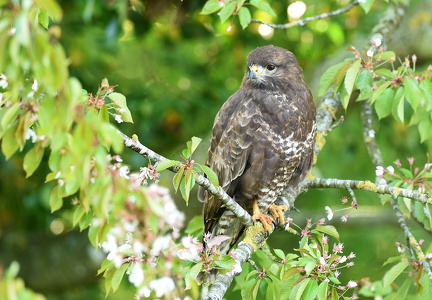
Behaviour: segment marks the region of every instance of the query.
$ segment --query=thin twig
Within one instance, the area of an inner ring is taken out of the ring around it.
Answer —
[[[326,18],[335,16],[341,14],[342,14],[350,10],[355,6],[359,4],[359,0],[354,0],[356,1],[351,2],[345,7],[328,13],[324,13],[320,15],[315,16],[306,18],[301,18],[298,20],[291,22],[287,24],[277,24],[267,23],[259,20],[253,19],[250,21],[252,22],[266,25],[272,28],[277,29],[287,29],[292,28],[298,26],[303,26],[307,24],[309,22]]]

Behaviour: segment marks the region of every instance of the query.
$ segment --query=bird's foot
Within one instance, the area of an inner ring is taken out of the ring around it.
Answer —
[[[288,206],[286,205],[278,205],[274,204],[269,208],[269,212],[272,216],[274,218],[272,219],[276,221],[279,219],[278,225],[281,226],[285,224],[285,220],[284,213],[285,212],[288,210]]]
[[[253,208],[253,212],[252,219],[256,221],[260,221],[261,222],[263,226],[265,231],[269,231],[271,229],[271,225],[273,221],[271,217],[261,212],[256,201],[254,201]]]

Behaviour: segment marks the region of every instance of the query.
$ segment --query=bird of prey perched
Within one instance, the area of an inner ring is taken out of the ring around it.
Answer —
[[[316,111],[311,94],[303,79],[303,72],[294,55],[290,51],[271,45],[254,49],[247,58],[247,68],[240,87],[224,104],[215,118],[208,156],[207,165],[216,172],[221,187],[238,203],[251,214],[253,219],[261,221],[266,231],[270,228],[272,221],[278,218],[281,225],[285,222],[283,212],[289,208],[284,205],[275,205],[275,201],[284,189],[297,187],[311,168],[313,161],[313,151],[316,132]],[[219,247],[221,253],[227,253],[240,237],[245,227],[232,212],[224,207],[219,199],[201,188],[198,196],[204,203],[203,211],[205,223],[205,233],[210,232],[211,238],[221,235],[228,235],[231,239],[221,243]]]

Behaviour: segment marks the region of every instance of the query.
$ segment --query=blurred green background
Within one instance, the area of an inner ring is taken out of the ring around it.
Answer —
[[[213,119],[221,105],[240,85],[247,54],[258,46],[272,44],[286,48],[295,53],[318,105],[321,100],[316,97],[320,77],[326,68],[349,56],[345,50],[352,45],[363,51],[369,33],[381,17],[387,5],[384,1],[377,1],[367,15],[359,6],[337,17],[312,22],[305,26],[273,31],[265,35],[258,24],[252,24],[244,31],[235,20],[231,31],[227,31],[229,23],[221,24],[216,15],[207,16],[199,14],[205,1],[181,0],[104,0],[58,1],[63,11],[63,20],[49,29],[64,47],[70,59],[70,73],[79,79],[87,91],[95,93],[102,79],[107,77],[111,85],[118,85],[116,90],[126,96],[134,120],[134,124],[120,124],[119,128],[128,135],[137,134],[141,142],[155,151],[169,158],[178,159],[185,143],[194,135],[204,139],[196,154],[195,160],[204,163]],[[6,267],[15,259],[21,264],[20,275],[29,287],[46,295],[48,299],[105,299],[103,281],[96,274],[102,255],[90,246],[85,232],[80,233],[71,227],[71,205],[67,205],[59,212],[51,214],[48,202],[49,187],[44,183],[47,166],[42,166],[28,181],[22,168],[22,155],[17,154],[7,161],[0,156],[0,265]],[[376,196],[365,192],[356,192],[360,208],[351,214],[348,223],[341,223],[338,215],[329,223],[336,225],[346,246],[345,253],[356,252],[355,267],[342,271],[342,281],[369,277],[373,280],[381,278],[386,269],[381,267],[387,257],[397,254],[394,241],[404,242],[404,237],[390,208],[381,206]],[[314,171],[315,176],[374,180],[375,174],[363,142],[358,103],[351,103],[346,113],[342,111],[345,121],[329,135]],[[432,40],[432,1],[428,0],[412,0],[408,16],[389,48],[401,57],[417,54],[419,68],[425,68],[432,62],[432,53],[426,41]],[[430,144],[420,144],[417,129],[401,125],[388,118],[378,123],[377,136],[387,166],[399,158],[404,164],[407,157],[415,157],[419,167],[427,161],[426,153],[430,152]],[[306,219],[311,218],[315,221],[326,216],[324,206],[338,207],[342,197],[349,196],[347,192],[335,190],[314,190],[301,195],[296,204],[300,212],[291,213],[295,223],[304,226]],[[273,18],[264,12],[255,12],[253,18],[274,23],[288,23],[286,9],[291,1],[269,1],[279,17]],[[349,0],[333,1],[306,1],[307,8],[306,17],[334,10],[348,4]],[[299,237],[279,232],[270,237],[269,245],[289,251],[298,246]],[[201,214],[201,206],[194,194],[187,208],[179,195],[175,195],[178,204],[189,218]],[[126,150],[123,157],[134,171],[148,162],[136,153]],[[125,281],[122,288],[106,299],[133,299],[133,293]],[[165,172],[160,180],[162,185],[171,186],[172,174]],[[419,226],[410,223],[414,230],[420,230]],[[425,240],[431,237],[421,235]],[[227,294],[228,300],[234,294]]]

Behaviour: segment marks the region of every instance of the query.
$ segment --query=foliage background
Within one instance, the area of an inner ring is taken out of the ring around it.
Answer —
[[[131,1],[132,10],[125,0],[78,1],[58,1],[63,11],[63,20],[50,29],[64,47],[70,62],[70,73],[79,79],[86,90],[95,92],[102,78],[107,77],[110,83],[118,85],[117,90],[126,96],[135,124],[120,124],[120,129],[128,135],[137,134],[141,142],[162,155],[176,159],[185,142],[193,135],[208,140],[214,117],[221,105],[239,86],[243,73],[247,54],[258,46],[272,44],[286,48],[295,53],[313,93],[317,95],[319,78],[326,68],[347,55],[345,49],[352,45],[361,48],[367,36],[380,17],[387,4],[383,1],[376,1],[367,16],[359,6],[332,19],[312,22],[306,26],[274,31],[272,37],[263,37],[258,32],[258,24],[251,24],[244,32],[235,21],[231,31],[227,31],[228,23],[221,24],[216,16],[200,15],[204,1],[183,0]],[[95,276],[102,256],[89,245],[86,233],[80,233],[72,228],[71,204],[51,215],[48,201],[49,185],[43,184],[47,170],[43,166],[27,181],[22,166],[23,154],[15,154],[10,160],[0,159],[0,266],[6,267],[15,259],[21,264],[20,275],[29,287],[46,295],[48,299],[104,299],[102,279]],[[382,208],[375,195],[356,191],[360,206],[347,223],[339,224],[337,218],[331,224],[336,224],[343,240],[357,255],[356,266],[343,272],[345,280],[371,276],[371,280],[380,279],[387,269],[380,267],[387,257],[398,254],[392,241],[404,239],[392,214]],[[363,142],[358,103],[351,103],[343,124],[331,133],[314,171],[316,176],[374,180],[375,174]],[[432,62],[432,52],[425,41],[432,39],[432,0],[411,1],[409,15],[390,48],[402,57],[417,53],[419,68],[425,68]],[[431,153],[431,143],[420,144],[416,128],[399,125],[389,118],[380,121],[377,136],[387,166],[399,158],[416,157],[419,165],[426,163],[425,153]],[[307,217],[317,220],[325,215],[324,205],[337,205],[345,193],[340,191],[309,191],[295,202],[300,211],[292,214],[295,222],[303,226]],[[270,1],[278,16],[274,18],[264,12],[256,12],[253,18],[274,23],[287,23],[286,1]],[[305,17],[339,8],[350,1],[312,1],[306,1],[308,8]],[[298,246],[298,238],[277,232],[270,237],[270,245],[289,251]],[[188,208],[177,194],[177,205],[190,217],[201,214],[201,205],[193,195]],[[123,157],[133,170],[148,164],[142,157],[129,150]],[[133,293],[125,282],[122,288],[107,299],[133,298]],[[198,150],[196,160],[205,162],[206,146],[204,142]],[[162,185],[170,186],[171,174],[165,174],[161,180]]]

